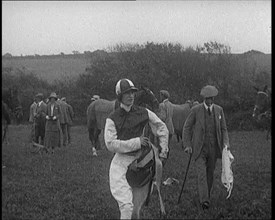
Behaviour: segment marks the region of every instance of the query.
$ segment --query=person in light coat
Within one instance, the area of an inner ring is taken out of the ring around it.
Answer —
[[[63,101],[66,105],[65,113],[66,115],[65,119],[66,117],[67,133],[67,141],[68,145],[71,144],[71,126],[72,126],[75,115],[74,114],[73,107],[69,104],[67,103],[66,98],[67,97],[63,97],[62,96],[61,101]]]
[[[49,99],[49,103],[47,104],[46,117],[46,126],[45,131],[46,129],[45,141],[45,145],[49,151],[50,150],[53,154],[55,148],[60,147],[61,147],[62,143],[61,137],[62,139],[61,132],[60,121],[61,109],[60,105],[57,102],[57,98],[58,100],[56,93],[55,94],[54,92],[50,94]]]
[[[221,106],[214,104],[214,97],[218,95],[218,90],[214,86],[208,85],[203,87],[200,94],[204,97],[203,103],[197,105],[192,108],[190,113],[185,122],[183,129],[183,145],[185,148],[185,152],[194,154],[192,156],[195,161],[198,183],[198,187],[199,197],[202,209],[208,209],[210,205],[210,196],[213,182],[215,166],[217,158],[221,159],[223,148],[227,145],[229,149],[229,141],[227,127],[223,109]]]
[[[172,104],[169,100],[170,96],[169,92],[165,90],[160,90],[160,97],[162,102],[161,102],[159,106],[160,110],[160,114],[159,116],[162,121],[164,121],[168,129],[169,133],[169,144],[170,144],[172,136],[174,133],[174,127],[172,119],[173,115],[173,108]]]
[[[30,130],[31,130],[30,135],[30,142],[35,141],[35,127],[34,120],[35,122],[34,114],[35,116],[38,100],[36,96],[34,98],[34,102],[31,104],[30,109],[29,118],[29,122],[31,127]]]
[[[47,106],[45,102],[44,104],[43,98],[43,94],[42,93],[38,93],[36,96],[37,100],[37,104],[35,113],[34,114],[35,140],[36,143],[44,144],[45,130],[46,118],[46,110]],[[39,139],[40,137],[40,141]]]
[[[168,131],[166,125],[156,115],[156,114],[146,108],[133,105],[134,101],[134,93],[138,90],[131,81],[127,79],[120,79],[116,85],[116,93],[117,97],[120,102],[120,107],[113,111],[106,120],[104,135],[105,142],[108,150],[115,153],[111,163],[109,173],[110,189],[113,196],[116,200],[118,204],[120,212],[120,219],[131,219],[133,210],[133,198],[132,189],[128,183],[126,177],[127,167],[136,157],[137,151],[141,149],[141,145],[145,145],[146,139],[142,134],[145,126],[148,122],[154,133],[159,139],[161,150],[159,155],[162,161],[167,158],[168,148]]]

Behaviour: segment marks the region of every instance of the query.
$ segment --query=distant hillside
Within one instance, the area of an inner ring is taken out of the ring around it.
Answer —
[[[97,50],[92,53],[69,55],[57,55],[37,56],[15,57],[2,57],[2,68],[17,68],[22,69],[28,72],[31,72],[44,79],[51,83],[55,80],[61,79],[66,76],[69,77],[75,77],[82,73],[84,73],[86,68],[95,58],[107,53],[103,51]],[[264,71],[271,74],[271,54],[266,54],[256,51],[252,50],[242,54],[234,54],[234,56],[238,56],[239,65],[241,65],[243,70],[248,70],[254,74]]]

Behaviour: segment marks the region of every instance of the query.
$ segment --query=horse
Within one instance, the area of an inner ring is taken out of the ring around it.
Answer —
[[[11,122],[11,120],[9,110],[7,104],[2,101],[2,145],[4,141],[7,143],[7,140],[6,135],[8,130],[8,126]]]
[[[118,101],[116,100],[111,101],[103,99],[99,99],[94,101],[88,106],[87,111],[87,124],[89,136],[89,140],[91,141],[92,147],[92,148],[99,149],[100,147],[99,138],[100,132],[104,129],[105,125],[106,119],[111,112],[116,109],[119,105]],[[135,93],[135,97],[134,102],[135,105],[144,106],[149,108],[153,111],[157,111],[159,108],[159,103],[155,96],[151,90],[145,87],[141,87],[141,89]]]
[[[182,132],[184,124],[191,110],[191,108],[197,104],[199,103],[197,102],[193,102],[195,103],[189,102],[187,102],[187,103],[179,105],[177,104],[173,104],[172,102],[173,111],[172,120],[174,128],[174,130],[178,143],[182,138]]]
[[[13,118],[18,125],[22,120],[23,118],[23,110],[22,106],[20,102],[18,91],[16,88],[8,88],[3,89],[2,87],[2,101],[7,104],[7,106],[9,109],[9,114],[12,120]]]
[[[12,118],[15,118],[17,122],[18,117],[22,117],[23,116],[23,112],[21,106],[18,96],[18,92],[17,89],[10,88],[8,89],[2,89],[2,144],[5,140],[6,143],[8,143],[7,139],[8,127],[11,124]]]
[[[266,85],[262,91],[259,88],[255,87],[257,94],[253,111],[252,117],[259,123],[263,126],[266,131],[267,129],[266,135],[266,139],[268,140],[271,133],[271,120],[272,116],[271,112],[271,92],[269,91],[267,86]]]

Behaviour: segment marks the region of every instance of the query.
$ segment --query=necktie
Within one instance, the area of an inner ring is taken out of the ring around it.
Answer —
[[[208,114],[211,115],[210,107],[208,107]]]
[[[51,116],[53,116],[53,111],[54,105],[51,105]]]

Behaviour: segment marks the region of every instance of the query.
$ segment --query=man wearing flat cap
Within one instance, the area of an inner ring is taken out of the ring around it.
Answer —
[[[210,204],[210,195],[213,183],[214,172],[217,159],[222,157],[222,151],[225,146],[229,147],[229,140],[225,117],[222,107],[214,104],[214,97],[218,95],[218,90],[214,86],[208,85],[203,87],[200,94],[204,99],[203,103],[197,105],[192,108],[183,128],[183,145],[185,148],[185,152],[192,154],[195,163],[198,181],[198,187],[199,197],[202,209],[208,209]]]

